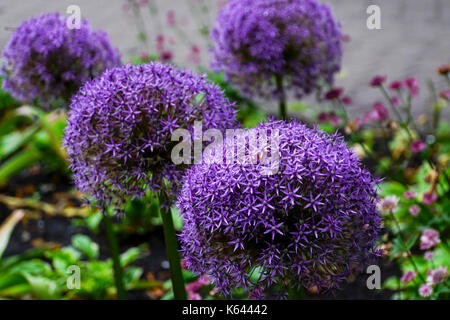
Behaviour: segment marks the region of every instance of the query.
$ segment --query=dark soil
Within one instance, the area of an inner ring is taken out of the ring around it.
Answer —
[[[9,256],[23,253],[33,247],[32,239],[41,239],[46,242],[58,243],[62,246],[69,245],[74,234],[86,234],[100,246],[100,260],[109,258],[108,242],[104,231],[101,227],[98,233],[94,233],[87,228],[75,226],[70,219],[63,217],[48,217],[44,216],[39,219],[30,219],[17,225],[3,256]],[[169,276],[168,270],[162,266],[166,258],[162,228],[158,227],[150,233],[143,235],[133,235],[120,238],[119,246],[121,252],[144,243],[148,243],[149,255],[134,262],[133,265],[143,268],[144,276],[149,272],[154,274],[156,280],[165,281]],[[42,201],[51,201],[53,192],[66,192],[73,188],[69,179],[60,175],[45,173],[41,170],[36,174],[27,170],[10,181],[10,184],[1,193],[14,196],[27,185],[33,185],[35,189],[40,191]],[[370,274],[361,273],[355,280],[334,293],[325,295],[310,295],[309,299],[389,299],[394,293],[388,290],[368,290],[366,282]],[[382,282],[389,277],[395,275],[399,276],[399,269],[390,261],[384,259],[379,262],[381,273]],[[145,291],[128,292],[128,299],[150,299]],[[8,207],[0,203],[0,225],[12,211]],[[42,189],[42,185],[46,186],[47,191]]]

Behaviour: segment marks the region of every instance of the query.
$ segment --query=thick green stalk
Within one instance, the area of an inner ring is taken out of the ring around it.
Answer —
[[[126,292],[123,279],[123,271],[122,266],[120,261],[119,250],[117,240],[114,231],[111,217],[108,212],[105,212],[104,217],[104,223],[107,235],[111,257],[113,262],[114,276],[115,285],[117,290],[117,295],[118,299],[122,300],[126,300]]]
[[[185,300],[187,299],[181,265],[176,234],[174,228],[172,215],[170,209],[163,209],[163,204],[167,204],[167,196],[163,190],[159,195],[159,199],[161,208],[161,215],[164,233],[165,242],[167,255],[169,262],[171,278],[174,296],[175,299],[180,300]]]

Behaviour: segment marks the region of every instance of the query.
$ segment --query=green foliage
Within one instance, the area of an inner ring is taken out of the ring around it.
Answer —
[[[116,297],[111,258],[103,261],[97,260],[99,255],[99,246],[87,236],[78,234],[72,237],[72,245],[59,249],[34,249],[21,255],[7,257],[0,261],[0,299],[19,299],[27,296],[36,299],[108,299]],[[120,255],[121,265],[125,268],[124,275],[125,286],[127,290],[147,289],[160,283],[152,283],[140,279],[142,275],[142,269],[130,264],[146,255],[146,245],[131,248]],[[70,289],[67,284],[71,275],[68,271],[71,266],[79,267],[80,273],[80,288]]]

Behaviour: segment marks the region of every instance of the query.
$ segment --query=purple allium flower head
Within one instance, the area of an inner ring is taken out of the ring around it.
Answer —
[[[291,89],[299,98],[315,90],[320,88],[322,81],[332,84],[335,74],[340,68],[342,54],[340,24],[336,22],[329,7],[314,0],[231,0],[220,11],[211,34],[213,42],[213,68],[223,71],[228,79],[246,95],[251,96],[272,93],[272,97],[278,97],[281,92],[273,78],[282,78],[284,89]]]
[[[183,128],[193,132],[194,121],[202,121],[203,129],[213,128],[222,129],[236,126],[234,105],[228,101],[218,87],[207,82],[204,77],[158,62],[151,62],[143,65],[127,65],[107,70],[99,77],[86,83],[72,99],[64,141],[71,164],[76,184],[81,191],[91,193],[98,202],[113,205],[120,210],[125,199],[129,197],[142,197],[149,188],[154,191],[165,190],[170,194],[180,182],[184,164],[176,165],[171,160],[172,147],[179,142],[171,142],[172,132],[177,128]],[[171,183],[170,188],[166,188],[165,180]]]
[[[359,157],[346,147],[343,137],[337,134],[330,135],[316,128],[311,129],[297,122],[271,121],[260,125],[255,129],[279,134],[278,172],[270,175],[263,172],[262,167],[267,159],[263,155],[258,162],[249,164],[234,162],[195,165],[187,172],[177,205],[184,219],[185,225],[180,238],[187,267],[199,274],[208,274],[215,285],[226,295],[230,295],[232,289],[238,287],[246,289],[253,296],[255,292],[266,291],[277,284],[281,286],[281,295],[290,287],[316,287],[321,291],[335,288],[349,276],[381,253],[374,248],[379,233],[381,220],[375,202],[378,181],[366,170],[361,167]],[[235,148],[227,137],[225,145],[226,152]]]
[[[102,31],[93,31],[90,25],[86,19],[82,19],[80,29],[69,29],[66,24],[66,17],[56,13],[47,13],[34,18],[24,21],[15,31],[3,52],[4,61],[0,73],[4,76],[3,87],[15,97],[26,102],[31,102],[36,99],[38,103],[48,109],[52,102],[68,103],[72,95],[76,93],[80,86],[86,81],[101,74],[105,69],[114,67],[121,64],[120,54],[117,49],[111,46],[107,34]]]

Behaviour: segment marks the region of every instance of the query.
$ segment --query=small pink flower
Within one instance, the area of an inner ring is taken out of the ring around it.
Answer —
[[[332,125],[334,126],[338,126],[341,122],[341,118],[337,116],[334,112],[330,112],[329,115],[329,120],[330,120]]]
[[[431,251],[426,251],[424,254],[424,258],[429,261],[431,261],[434,257],[434,253]]]
[[[381,122],[387,119],[389,115],[389,112],[387,108],[380,102],[375,102],[373,106],[373,114],[372,119]]]
[[[324,112],[320,112],[322,113],[319,113],[318,117],[318,121],[322,123],[325,123],[329,121],[329,118],[328,113]]]
[[[202,284],[203,285],[208,285],[210,281],[207,275],[205,274],[204,274],[200,276],[198,280],[198,282]]]
[[[406,86],[409,88],[411,96],[414,97],[418,95],[419,91],[419,84],[417,80],[417,79],[410,77],[408,78],[406,78],[405,81]]]
[[[428,276],[427,279],[427,283],[430,285],[436,285],[445,281],[448,275],[448,268],[447,265],[444,269],[444,267],[439,267],[435,269],[428,270],[427,272]]]
[[[377,204],[377,206],[378,210],[383,211],[389,212],[393,212],[397,206],[399,201],[399,198],[395,196],[388,196],[384,198],[379,200]]]
[[[404,191],[403,197],[405,197],[407,199],[413,199],[417,196],[417,192],[416,192],[413,190],[409,190],[405,192]]]
[[[202,300],[201,296],[200,295],[200,294],[193,292],[188,292],[188,300]]]
[[[392,97],[391,100],[391,102],[393,106],[397,106],[400,105],[400,99],[397,97]]]
[[[426,147],[426,143],[420,140],[414,140],[411,144],[410,148],[411,152],[416,153],[422,152]]]
[[[423,231],[420,238],[420,246],[421,250],[426,250],[430,249],[440,243],[439,234],[438,230],[432,229],[431,228]]]
[[[327,100],[333,100],[339,98],[343,91],[343,88],[332,88],[334,89],[330,89],[327,93],[326,91],[325,98]]]
[[[353,121],[355,125],[359,127],[360,126],[363,124],[363,120],[359,118],[354,118]]]
[[[409,209],[410,214],[414,216],[417,216],[420,212],[421,210],[419,206],[417,205],[412,205]]]
[[[443,99],[450,100],[450,90],[445,90],[441,92],[440,95]]]
[[[401,279],[401,283],[402,281],[405,285],[406,284],[412,281],[417,275],[417,273],[409,270],[405,272]]]
[[[399,90],[403,88],[404,86],[405,88],[405,83],[401,81],[394,81],[390,84],[389,88],[393,90]]]
[[[344,42],[350,42],[351,40],[351,36],[348,34],[344,34],[341,36],[341,40]]]
[[[175,15],[174,11],[170,10],[167,13],[167,22],[169,26],[174,26],[175,24]]]
[[[377,75],[373,77],[370,83],[370,86],[375,87],[380,86],[386,81],[387,77],[388,76],[382,75]]]
[[[172,60],[173,56],[173,55],[172,51],[166,51],[162,52],[162,53],[160,57],[161,60],[165,62]]]
[[[427,297],[431,296],[431,295],[433,291],[432,287],[426,284],[422,284],[419,288],[418,292],[421,297]]]
[[[351,105],[352,103],[352,99],[350,98],[351,97],[345,96],[341,99],[341,102],[345,105]]]
[[[422,202],[427,205],[431,205],[433,203],[437,200],[437,195],[434,193],[428,192],[430,193],[425,193],[423,196]]]
[[[202,283],[197,280],[187,284],[185,288],[186,288],[186,291],[195,292],[199,292],[203,285],[203,283]]]

